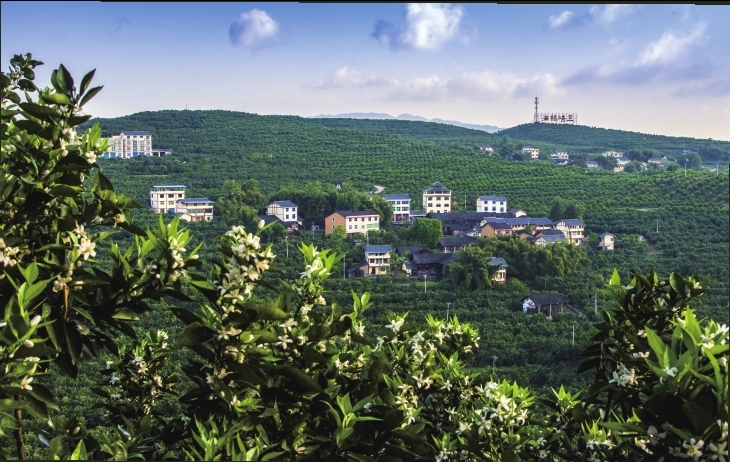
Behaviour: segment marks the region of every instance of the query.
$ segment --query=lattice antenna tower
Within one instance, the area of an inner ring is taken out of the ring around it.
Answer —
[[[538,109],[539,99],[536,95],[535,100],[535,104],[534,123],[538,123],[540,122],[539,118]]]

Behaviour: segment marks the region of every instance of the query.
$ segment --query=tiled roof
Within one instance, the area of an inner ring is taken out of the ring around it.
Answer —
[[[439,244],[443,247],[459,247],[475,243],[478,240],[474,237],[470,236],[446,236],[439,239]]]
[[[183,185],[153,185],[153,188],[184,188],[187,186]]]
[[[444,187],[441,183],[437,182],[436,182],[431,185],[431,188],[424,190],[424,193],[431,194],[446,193],[450,193],[450,190]]]
[[[371,253],[388,253],[392,252],[392,249],[390,245],[367,245],[363,247],[366,254]]]
[[[349,211],[345,210],[347,211],[338,211],[334,212],[344,217],[361,216],[375,216],[379,215],[375,212],[367,210],[363,211]]]
[[[505,229],[512,229],[512,227],[508,224],[507,223],[502,221],[503,222],[488,222],[485,226],[489,225],[492,229],[496,230]]]
[[[410,196],[407,194],[386,194],[382,196],[385,200],[411,200]]]
[[[276,204],[280,206],[281,207],[297,207],[297,205],[290,201],[286,200],[284,201],[276,201],[272,202],[272,204]]]
[[[528,298],[533,301],[536,305],[559,304],[564,302],[563,298],[559,294],[549,293],[547,294],[531,294]]]
[[[401,247],[397,247],[396,251],[398,255],[402,255],[406,253],[414,254],[421,251],[425,249],[424,247],[418,246],[403,246]]]
[[[444,265],[449,263],[453,257],[453,254],[449,253],[429,253],[425,254],[413,254],[413,261],[418,265],[425,265],[432,264],[436,263]]]
[[[479,196],[478,200],[485,201],[502,201],[506,202],[507,201],[506,197],[500,196]]]
[[[509,266],[503,258],[498,257],[494,257],[491,261],[488,262],[489,265],[495,266],[499,265],[501,267],[507,267]]]
[[[556,224],[562,221],[567,226],[585,226],[585,222],[584,224],[580,219],[564,219],[557,222],[556,223]]]
[[[486,220],[488,224],[497,223],[506,223],[512,226],[521,226],[521,227],[534,225],[539,226],[552,226],[552,222],[549,218],[545,217],[535,217],[537,218],[530,217],[508,218],[491,218],[489,216]]]
[[[184,204],[198,203],[213,204],[214,204],[214,201],[210,200],[207,198],[189,198],[187,199],[180,199],[176,202],[180,202]]]

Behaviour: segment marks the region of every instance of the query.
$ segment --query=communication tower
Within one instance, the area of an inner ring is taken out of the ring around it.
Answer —
[[[535,100],[535,110],[533,123],[538,123],[540,122],[538,109],[539,99],[536,95]]]

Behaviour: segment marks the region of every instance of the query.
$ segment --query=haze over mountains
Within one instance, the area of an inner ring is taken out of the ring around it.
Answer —
[[[421,121],[439,123],[451,125],[494,133],[504,128],[491,125],[470,124],[452,120],[446,120],[438,118],[429,119],[421,116],[416,116],[409,114],[401,114],[395,117],[386,113],[378,113],[368,112],[366,113],[358,112],[352,113],[345,113],[333,115],[327,115],[323,114],[311,118],[349,118],[353,119],[396,120]]]

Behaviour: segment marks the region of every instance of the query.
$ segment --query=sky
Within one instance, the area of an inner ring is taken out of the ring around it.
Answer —
[[[105,87],[84,111],[103,118],[166,109],[220,109],[261,114],[316,115],[361,112],[416,115],[506,128],[533,121],[535,95],[540,97],[539,111],[577,113],[579,124],[654,134],[730,140],[730,6],[661,5],[577,5],[254,3],[179,3],[1,2],[0,49],[4,71],[14,54],[29,53],[46,64],[37,70],[39,84],[47,85],[51,70],[63,63],[77,79],[96,68],[94,83]]]

